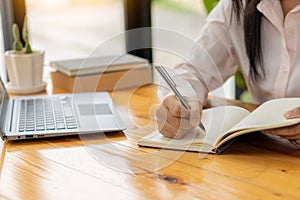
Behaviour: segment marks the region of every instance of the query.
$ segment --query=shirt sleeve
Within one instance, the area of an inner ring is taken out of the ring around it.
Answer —
[[[197,98],[204,104],[206,100],[208,92],[213,90],[220,86],[231,76],[237,71],[237,60],[231,38],[230,29],[230,24],[235,22],[235,20],[231,20],[231,0],[221,0],[207,18],[206,23],[202,30],[199,38],[194,43],[191,49],[191,52],[187,58],[184,58],[183,62],[174,67],[177,73],[175,80],[176,79],[183,79],[188,81],[193,91],[192,93],[190,87],[186,88],[186,84],[178,84],[179,90],[186,96],[190,98]],[[164,95],[165,96],[170,95],[170,92],[162,88],[158,94],[162,101]],[[236,17],[233,14],[232,17]]]

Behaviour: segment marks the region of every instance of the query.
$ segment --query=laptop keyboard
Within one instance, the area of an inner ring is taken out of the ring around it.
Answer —
[[[45,98],[23,99],[21,101],[21,105],[19,119],[19,132],[45,131],[71,129],[76,129],[77,125],[71,104],[70,98],[68,97],[60,98],[62,97],[48,97],[50,98]]]

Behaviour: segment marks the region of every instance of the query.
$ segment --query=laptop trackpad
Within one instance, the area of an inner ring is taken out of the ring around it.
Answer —
[[[107,104],[78,104],[78,110],[79,108],[80,115],[84,116],[89,115],[111,115],[112,113],[111,109],[110,108]]]

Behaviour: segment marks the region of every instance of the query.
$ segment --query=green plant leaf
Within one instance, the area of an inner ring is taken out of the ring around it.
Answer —
[[[20,40],[20,32],[17,24],[13,24],[13,28],[12,26],[13,32],[13,40],[14,38],[13,45],[13,50],[18,51],[16,52],[21,52],[23,49],[23,45]]]
[[[28,18],[29,17],[25,16],[23,24],[23,28],[22,33],[23,39],[27,44],[28,42]]]
[[[23,26],[22,35],[25,42],[25,54],[31,54],[32,52],[31,46],[29,42],[28,25],[28,18],[29,17],[25,16]]]
[[[24,51],[25,54],[29,54],[33,53],[31,47],[29,43],[26,43],[25,48],[25,53]]]
[[[235,75],[236,79],[235,78],[236,85],[243,89],[246,89],[246,84],[240,68],[239,66],[238,70],[237,70]]]
[[[203,0],[204,6],[206,10],[207,13],[210,13],[212,9],[216,6],[219,1],[220,0]]]

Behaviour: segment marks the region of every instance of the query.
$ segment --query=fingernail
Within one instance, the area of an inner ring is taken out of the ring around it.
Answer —
[[[284,113],[284,117],[286,118],[290,118],[292,116],[291,111],[286,111],[288,112]]]
[[[197,119],[193,119],[191,120],[191,124],[193,127],[197,127],[199,123]]]

